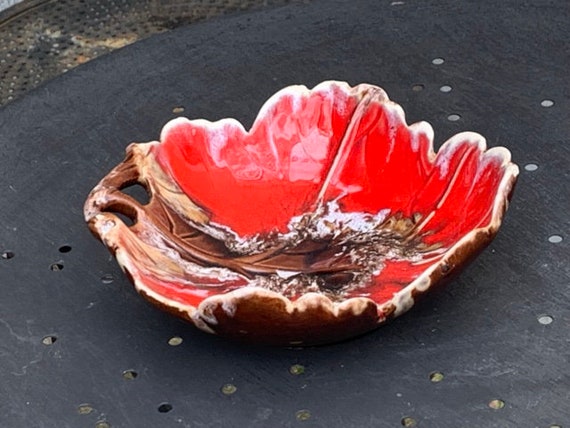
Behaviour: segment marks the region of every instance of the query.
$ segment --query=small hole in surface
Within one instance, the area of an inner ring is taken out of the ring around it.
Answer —
[[[300,375],[304,373],[305,372],[305,368],[303,365],[299,364],[295,364],[290,367],[289,372],[294,375]]]
[[[401,421],[401,425],[405,427],[416,427],[417,425],[417,424],[416,420],[410,417],[403,417]]]
[[[440,91],[444,93],[447,93],[452,91],[452,87],[448,85],[444,85],[440,87]]]
[[[460,120],[461,116],[457,114],[451,114],[446,118],[450,121],[454,122]]]
[[[548,239],[549,242],[552,243],[559,243],[563,241],[563,237],[559,235],[551,235]]]
[[[538,169],[538,165],[534,163],[529,163],[525,165],[524,168],[527,171],[531,171],[529,172],[536,171]]]
[[[72,247],[68,245],[64,245],[60,247],[59,250],[60,253],[67,253],[71,251],[72,249]]]
[[[111,424],[106,421],[99,421],[95,423],[95,428],[111,428]]]
[[[158,406],[158,411],[161,413],[166,413],[170,412],[173,408],[173,406],[169,403],[163,403]]]
[[[134,184],[121,189],[122,192],[130,196],[142,205],[147,205],[150,200],[150,196],[147,190],[140,184]]]
[[[168,344],[171,346],[179,346],[183,341],[183,339],[181,337],[177,336],[173,336],[168,340]]]
[[[502,400],[498,399],[492,399],[488,404],[488,405],[491,409],[498,410],[504,408],[505,404],[506,403]]]
[[[554,105],[554,101],[549,99],[546,99],[541,101],[541,106],[546,108],[551,107]]]
[[[7,260],[12,258],[16,255],[11,251],[4,251],[1,256],[2,258]]]
[[[438,57],[439,58],[435,58],[432,60],[432,64],[436,65],[440,65],[444,63],[446,61],[442,58]]]
[[[415,84],[412,86],[412,90],[416,92],[422,91],[425,88],[423,84]]]
[[[94,409],[93,408],[91,405],[84,403],[86,404],[80,404],[77,409],[78,413],[82,415],[86,415],[92,413]]]
[[[48,346],[53,344],[57,341],[57,337],[53,335],[49,335],[42,338],[42,342],[43,344]]]
[[[438,371],[433,371],[435,372],[430,373],[429,378],[431,382],[436,383],[440,382],[444,379],[444,375],[443,373]]]
[[[114,280],[114,278],[112,274],[105,274],[101,277],[101,281],[105,284],[109,284],[113,282]]]
[[[133,226],[135,223],[136,218],[128,216],[122,213],[111,211],[109,212],[111,212],[115,215],[128,227]]]
[[[57,262],[50,265],[50,270],[55,271],[59,271],[63,270],[64,266],[62,262]]]
[[[125,370],[122,375],[124,379],[129,380],[133,380],[137,378],[138,374],[136,371],[132,370]]]
[[[544,314],[539,316],[538,317],[537,319],[540,324],[544,325],[548,325],[552,323],[554,319],[553,318],[553,317],[549,315]]]
[[[310,419],[311,417],[311,413],[310,411],[306,409],[303,409],[296,412],[296,419],[300,421],[305,421]]]
[[[229,383],[222,386],[221,391],[224,395],[230,395],[234,394],[237,390],[237,387],[233,384]]]

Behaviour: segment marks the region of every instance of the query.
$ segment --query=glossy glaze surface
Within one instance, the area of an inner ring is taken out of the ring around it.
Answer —
[[[334,306],[347,303],[357,318],[371,300],[378,307],[376,319],[365,323],[370,326],[407,311],[415,303],[416,297],[453,272],[457,272],[491,241],[497,232],[519,170],[510,160],[510,152],[502,147],[487,150],[484,137],[472,132],[459,133],[444,144],[436,155],[433,150],[433,129],[425,122],[407,126],[402,108],[391,101],[381,88],[365,84],[352,87],[342,82],[325,82],[310,90],[302,86],[286,87],[266,102],[249,132],[233,118],[214,122],[181,118],[168,122],[161,134],[161,141],[129,146],[127,159],[108,175],[93,192],[86,205],[86,216],[94,233],[106,242],[142,293],[157,305],[182,312],[202,329],[215,331],[220,319],[212,302],[216,301],[231,320],[250,297],[266,303],[267,292],[277,301],[284,299],[284,320],[301,307],[322,307],[322,296]],[[150,201],[145,207],[120,192],[123,187],[139,182],[150,193]],[[136,223],[129,228],[111,213],[117,212],[131,217]],[[258,313],[271,317],[271,305],[262,303]],[[288,306],[298,300],[300,307]]]
[[[436,156],[432,150],[433,131],[427,123],[407,127],[402,110],[379,88],[364,84],[351,89],[340,83],[325,83],[311,91],[299,87],[287,88],[275,96],[265,105],[249,133],[236,121],[226,120],[215,123],[177,119],[166,126],[161,135],[161,144],[154,151],[161,167],[168,172],[187,195],[208,213],[210,222],[228,227],[242,237],[268,234],[274,232],[287,233],[291,218],[316,210],[331,200],[337,202],[341,212],[375,214],[384,210],[388,216],[409,219],[402,232],[403,239],[417,235],[434,250],[412,260],[392,257],[372,280],[369,288],[347,294],[369,296],[381,304],[413,280],[429,265],[441,258],[443,253],[469,231],[488,223],[492,215],[494,200],[506,169],[504,151],[498,150],[483,154],[486,147],[482,137],[473,133],[463,133],[446,143]]]

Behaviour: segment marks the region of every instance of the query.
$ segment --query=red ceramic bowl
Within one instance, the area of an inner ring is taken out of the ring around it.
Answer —
[[[453,273],[459,271],[495,237],[502,220],[519,171],[506,148],[496,147],[487,150],[483,136],[470,132],[459,133],[444,144],[436,155],[433,150],[433,129],[425,121],[407,126],[402,108],[390,100],[381,88],[366,84],[351,87],[345,83],[329,81],[310,89],[296,85],[281,90],[266,102],[249,132],[233,118],[214,122],[177,118],[162,129],[160,141],[129,145],[126,158],[91,191],[85,206],[85,217],[91,230],[109,248],[141,294],[156,305],[190,321],[204,331],[241,339],[281,345],[306,345],[333,342],[364,333],[409,310],[420,296]],[[120,191],[139,182],[150,194],[146,205]],[[128,226],[115,213],[130,217],[134,223]]]

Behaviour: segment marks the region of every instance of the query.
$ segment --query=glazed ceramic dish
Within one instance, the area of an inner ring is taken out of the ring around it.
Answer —
[[[328,81],[310,90],[301,85],[282,89],[265,103],[249,132],[233,118],[216,121],[176,119],[165,125],[158,141],[129,145],[126,158],[91,191],[85,206],[85,217],[92,232],[107,246],[142,295],[157,306],[190,321],[204,331],[250,341],[282,345],[309,345],[338,341],[367,332],[412,308],[419,297],[465,266],[495,237],[507,207],[519,170],[504,147],[486,148],[484,137],[468,131],[452,137],[434,154],[432,126],[424,122],[407,126],[402,108],[390,100],[381,88],[366,84],[350,87],[347,83]],[[135,184],[143,185],[150,197],[145,204],[121,191]],[[129,217],[133,223],[123,221],[117,214]]]

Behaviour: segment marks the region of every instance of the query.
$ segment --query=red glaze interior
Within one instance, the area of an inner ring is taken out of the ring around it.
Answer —
[[[398,261],[394,260],[386,261],[385,265],[379,275],[374,277],[373,282],[364,290],[355,290],[347,293],[346,298],[364,296],[370,298],[378,304],[382,304],[392,299],[393,295],[402,289],[421,274],[424,270],[443,256],[439,256],[434,259],[421,263],[412,263],[404,260]],[[155,273],[143,273],[145,285],[162,296],[184,305],[198,306],[205,298],[241,288],[241,284],[226,284],[221,287],[210,287],[203,288],[199,286],[189,287],[171,279],[163,278]]]
[[[228,226],[242,237],[277,229],[284,232],[290,219],[311,210],[358,100],[350,97],[340,88],[336,87],[331,91],[319,91],[301,97],[288,94],[269,106],[262,120],[257,120],[248,134],[237,122],[228,121],[214,128],[206,121],[183,122],[171,128],[164,134],[156,155],[161,166],[168,171],[185,192],[211,215],[211,221]]]
[[[209,213],[211,221],[229,227],[242,237],[276,230],[284,232],[291,217],[313,210],[320,201],[338,200],[343,212],[361,211],[374,214],[387,208],[406,217],[421,214],[420,226],[425,244],[439,244],[444,249],[450,247],[469,231],[490,222],[495,197],[504,172],[503,157],[484,152],[484,143],[480,140],[468,140],[475,134],[465,134],[463,139],[456,137],[444,145],[436,156],[432,150],[431,135],[426,135],[426,127],[409,128],[399,107],[388,101],[383,92],[368,92],[332,84],[310,92],[286,92],[270,100],[248,133],[236,121],[222,121],[214,124],[204,121],[178,121],[163,131],[161,144],[155,147],[155,155],[162,168],[168,172],[190,198]],[[430,260],[416,262],[388,260],[370,288],[353,295],[368,295],[379,304],[390,299],[393,294],[414,280],[429,266],[443,257],[432,254]],[[193,304],[212,294],[219,294],[219,290],[182,290],[175,284],[154,280],[161,294]]]

